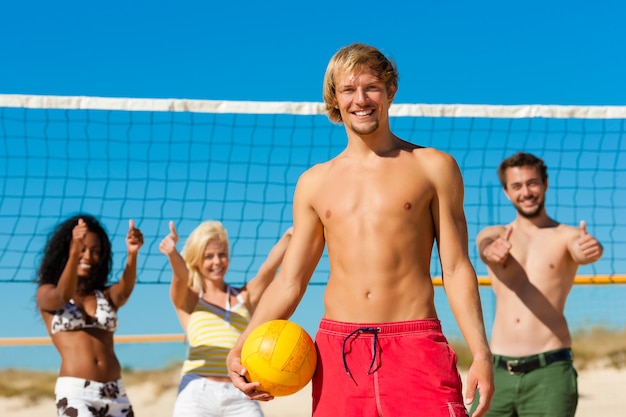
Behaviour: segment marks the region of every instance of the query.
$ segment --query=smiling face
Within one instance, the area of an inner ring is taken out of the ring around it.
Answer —
[[[338,102],[339,87],[341,81],[337,77],[345,72],[348,76],[361,74],[367,71],[375,75],[386,87],[387,94],[391,100],[396,93],[398,86],[398,73],[394,61],[385,56],[381,51],[372,46],[356,42],[341,48],[330,60],[325,71],[323,86],[323,98],[328,117],[331,122],[340,124],[344,123]]]
[[[519,167],[511,167],[507,168],[505,174],[506,182],[505,193],[517,211],[521,216],[530,219],[535,218],[544,213],[545,201],[545,194],[548,185],[547,178],[545,182],[537,169],[531,166],[521,166]]]
[[[99,236],[93,232],[87,232],[84,239],[84,247],[81,254],[77,268],[77,274],[79,278],[86,278],[90,276],[90,273],[95,270],[101,259],[101,244]]]
[[[340,112],[342,121],[347,129],[361,136],[369,135],[377,131],[382,124],[388,124],[388,110],[393,100],[394,91],[388,92],[386,86],[378,77],[374,70],[366,67],[356,72],[352,72],[339,68],[335,74],[336,86],[336,107]]]
[[[223,281],[229,266],[229,258],[228,247],[224,242],[216,240],[210,240],[207,244],[204,250],[200,272],[203,277],[213,280]]]

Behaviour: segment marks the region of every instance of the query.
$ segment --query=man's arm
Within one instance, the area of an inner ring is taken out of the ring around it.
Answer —
[[[492,357],[485,330],[476,274],[468,256],[468,238],[466,221],[463,206],[464,191],[462,177],[456,161],[448,155],[443,155],[431,168],[438,174],[433,176],[436,190],[432,210],[441,263],[444,288],[453,314],[473,357],[473,362],[468,372],[466,396],[468,402],[472,403],[477,388],[480,392],[480,403],[473,416],[479,417],[485,414],[489,407],[494,390]]]
[[[294,222],[293,233],[280,270],[277,277],[271,282],[262,296],[250,322],[227,357],[227,364],[229,375],[234,385],[243,392],[251,399],[265,401],[273,399],[268,393],[256,391],[258,383],[248,383],[244,378],[245,370],[241,364],[241,350],[244,342],[250,332],[260,325],[268,321],[278,319],[287,319],[292,315],[305,292],[309,281],[322,254],[325,245],[323,225],[310,203],[310,195],[313,188],[312,179],[307,177],[305,172],[299,181],[294,194],[293,213]]]
[[[575,262],[580,265],[584,265],[592,263],[598,260],[603,255],[603,247],[596,238],[587,232],[587,226],[585,221],[580,221],[579,232],[570,242],[569,247],[570,253]]]
[[[273,247],[270,251],[267,257],[259,269],[255,277],[248,282],[245,287],[248,292],[248,297],[249,307],[253,313],[262,295],[272,281],[275,277],[277,271],[283,260],[293,232],[293,227],[290,227]]]
[[[507,227],[497,226],[493,226],[483,229],[478,235],[476,239],[476,243],[481,259],[486,265],[499,264],[503,264],[507,259],[512,246],[509,240],[512,232],[512,225],[505,226]]]

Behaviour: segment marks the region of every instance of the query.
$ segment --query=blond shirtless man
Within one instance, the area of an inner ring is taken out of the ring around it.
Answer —
[[[564,313],[566,299],[573,285],[578,266],[595,262],[601,257],[604,248],[588,231],[584,220],[578,228],[561,224],[548,216],[544,205],[548,182],[547,168],[542,160],[533,155],[520,152],[504,160],[499,167],[498,174],[505,193],[518,213],[511,224],[487,227],[479,233],[476,241],[482,261],[487,265],[496,299],[496,310],[490,346],[494,354],[496,392],[488,416],[551,416],[574,416],[577,404],[577,376],[572,364],[571,339]]]
[[[270,394],[257,391],[258,383],[246,383],[240,359],[241,347],[248,333],[265,321],[289,318],[301,300],[326,244],[330,265],[330,273],[324,297],[325,312],[316,336],[319,359],[313,382],[313,417],[381,416],[425,416],[434,417],[467,416],[455,356],[442,333],[434,303],[434,292],[430,274],[431,253],[436,240],[440,255],[444,284],[449,303],[474,359],[468,374],[466,394],[470,402],[480,389],[481,399],[476,415],[482,415],[488,408],[493,391],[493,363],[484,326],[475,272],[468,256],[468,239],[463,204],[463,183],[459,168],[453,158],[437,150],[417,146],[400,139],[391,132],[388,111],[397,90],[396,66],[378,50],[368,45],[352,44],[337,52],[328,65],[324,82],[324,98],[330,120],[345,125],[348,141],[344,151],[330,161],[314,166],[301,176],[296,187],[293,206],[294,229],[292,239],[279,274],[264,294],[248,326],[227,359],[232,382],[252,400],[271,400]]]

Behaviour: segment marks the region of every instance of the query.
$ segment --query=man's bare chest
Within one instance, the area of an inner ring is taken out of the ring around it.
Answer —
[[[511,242],[512,246],[511,250],[511,254],[516,261],[526,270],[552,270],[557,269],[562,265],[571,259],[567,245],[564,237],[554,233],[541,233],[533,236],[528,235],[512,237]]]
[[[430,184],[423,182],[400,180],[395,181],[391,179],[384,181],[377,179],[369,179],[361,178],[356,180],[337,176],[334,180],[323,185],[315,197],[316,206],[323,212],[331,211],[335,216],[358,216],[364,218],[397,216],[401,217],[422,215],[425,211],[429,211],[433,198]]]

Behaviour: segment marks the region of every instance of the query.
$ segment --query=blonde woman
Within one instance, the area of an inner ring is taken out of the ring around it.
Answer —
[[[173,271],[170,292],[171,299],[189,344],[188,354],[182,368],[182,374],[174,410],[173,417],[211,417],[215,416],[260,417],[264,416],[258,402],[249,400],[244,394],[232,385],[226,366],[226,357],[245,328],[263,293],[274,277],[281,263],[293,232],[291,227],[273,247],[255,277],[251,279],[241,288],[232,288],[225,280],[230,260],[229,243],[227,231],[219,221],[205,221],[195,228],[189,236],[181,253],[176,248],[179,237],[173,222],[169,223],[170,233],[160,242],[159,250],[167,256]]]

